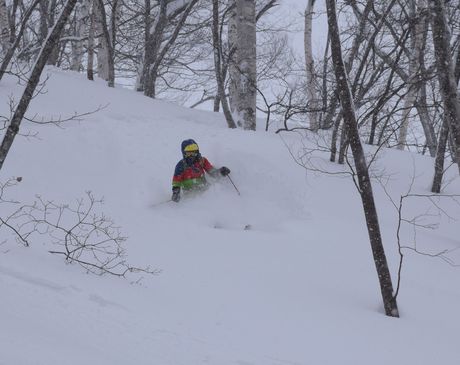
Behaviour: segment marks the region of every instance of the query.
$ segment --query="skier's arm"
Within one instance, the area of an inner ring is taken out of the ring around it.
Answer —
[[[202,165],[204,169],[207,173],[213,177],[217,177],[218,175],[218,171],[205,157],[202,157]]]
[[[207,173],[211,175],[213,177],[226,176],[230,173],[230,169],[224,166],[218,169],[213,166],[204,156],[203,159],[203,167]]]
[[[181,160],[176,166],[172,182],[172,191],[173,193],[171,199],[172,201],[177,202],[180,200],[180,192],[182,184],[184,168]]]

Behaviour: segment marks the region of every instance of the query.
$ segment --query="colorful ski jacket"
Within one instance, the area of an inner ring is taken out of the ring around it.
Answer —
[[[173,187],[180,187],[181,189],[188,190],[205,187],[207,183],[205,173],[206,172],[213,176],[217,174],[218,170],[214,168],[212,164],[204,157],[200,156],[199,160],[190,165],[188,165],[185,159],[182,160],[177,163],[174,174],[172,184]]]

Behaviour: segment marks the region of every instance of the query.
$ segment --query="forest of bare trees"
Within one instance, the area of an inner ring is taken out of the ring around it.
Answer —
[[[322,35],[324,55],[313,54],[312,43],[319,43],[313,20],[325,13],[324,5],[313,0],[305,1],[303,53],[288,41],[289,32],[295,27],[287,21],[276,18],[279,1],[271,0],[249,1],[149,0],[141,1],[119,0],[79,0],[47,61],[48,65],[87,73],[90,80],[95,74],[113,86],[115,81],[132,87],[150,97],[172,100],[194,107],[207,103],[216,111],[224,110],[229,125],[255,129],[256,108],[259,120],[265,120],[265,130],[306,128],[331,132],[331,158],[342,162],[346,144],[327,35]],[[460,75],[460,63],[458,59],[458,3],[412,0],[402,3],[395,1],[374,2],[338,1],[337,7],[343,54],[355,102],[360,134],[367,144],[411,150],[437,157],[436,182],[444,169],[442,155],[450,162],[457,162],[456,146],[459,142],[456,124],[444,111],[456,109],[447,96]],[[27,73],[38,55],[51,27],[55,24],[64,5],[62,0],[0,0],[0,37],[1,57],[0,78],[6,72]]]
[[[87,74],[88,83],[97,76],[111,87],[121,84],[149,97],[175,101],[192,108],[203,107],[224,113],[228,127],[249,130],[263,129],[278,133],[302,130],[318,137],[318,149],[327,150],[333,163],[346,164],[349,155],[353,157],[379,278],[384,280],[381,287],[388,315],[397,315],[397,305],[391,296],[392,288],[383,252],[368,170],[373,158],[366,162],[363,144],[377,147],[371,151],[390,148],[428,155],[433,159],[432,193],[442,192],[444,171],[454,165],[460,172],[460,103],[457,90],[460,77],[460,1],[410,0],[403,2],[392,0],[379,1],[327,0],[327,11],[322,2],[305,0],[305,12],[298,17],[303,21],[292,24],[277,14],[280,1],[272,0],[0,0],[0,86],[5,73],[27,81],[27,86],[10,120],[0,126],[5,132],[0,150],[0,169],[14,140],[45,65]],[[315,20],[322,16],[327,17],[329,25],[328,35],[315,31]],[[289,33],[303,30],[304,40],[302,50],[289,41]],[[324,50],[321,55],[314,52],[313,45],[321,42]]]

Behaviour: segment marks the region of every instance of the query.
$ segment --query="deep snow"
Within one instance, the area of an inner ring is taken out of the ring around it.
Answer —
[[[89,191],[106,200],[102,210],[123,228],[130,263],[140,266],[149,265],[163,271],[155,276],[144,275],[139,284],[109,276],[95,277],[47,252],[50,245],[46,236],[38,236],[27,249],[16,243],[4,226],[0,230],[0,241],[9,240],[0,247],[0,365],[53,364],[148,364],[171,365],[211,364],[225,365],[338,364],[458,364],[460,360],[458,341],[460,294],[458,287],[460,271],[443,261],[406,250],[399,299],[401,319],[387,318],[382,312],[381,298],[358,193],[350,178],[314,173],[298,166],[290,155],[297,155],[304,140],[300,135],[228,130],[222,115],[182,108],[169,103],[152,100],[125,89],[108,89],[103,82],[90,83],[81,75],[48,68],[51,77],[46,86],[47,93],[35,99],[29,113],[51,118],[106,107],[81,121],[68,123],[62,126],[23,124],[21,133],[38,132],[38,137],[17,138],[0,174],[0,181],[19,176],[24,180],[8,190],[8,196],[29,204],[37,194],[56,202],[71,203]],[[169,198],[173,169],[180,156],[180,141],[195,138],[203,154],[216,166],[227,165],[241,193],[240,197],[227,179],[216,181],[201,197],[157,205]],[[390,149],[383,152],[375,167],[387,178],[387,192],[396,200],[408,190],[415,175],[411,192],[427,194],[432,174],[432,159]],[[442,217],[425,217],[442,223],[437,230],[417,230],[417,248],[429,253],[459,249],[458,223]],[[395,237],[397,213],[378,183],[374,184],[385,247],[395,282],[399,259]],[[11,77],[0,83],[0,115],[8,115],[7,97],[21,89]],[[424,212],[429,205],[424,198],[413,198],[403,210],[408,217]],[[460,218],[460,208],[447,199],[440,203],[454,218]],[[451,170],[453,180],[445,192],[460,194],[459,180]],[[343,169],[327,162],[327,155],[319,155],[327,169]],[[402,235],[411,246],[412,230],[407,226]],[[0,203],[0,215],[7,214],[11,207]],[[448,256],[460,264],[457,250]],[[251,223],[251,230],[242,229]]]

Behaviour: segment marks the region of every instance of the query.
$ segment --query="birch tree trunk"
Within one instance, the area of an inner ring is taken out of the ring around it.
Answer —
[[[460,103],[458,99],[457,86],[455,80],[454,66],[450,52],[450,33],[447,25],[445,8],[443,1],[430,0],[429,2],[431,15],[430,20],[431,21],[436,60],[437,71],[440,88],[444,106],[444,115],[448,124],[454,145],[455,154],[458,167],[460,173]]]
[[[304,48],[306,68],[307,90],[307,107],[314,110],[318,109],[320,99],[315,88],[315,81],[314,64],[312,46],[312,24],[315,0],[308,0],[308,1],[304,16],[305,23],[304,36]],[[318,112],[314,111],[308,113],[310,123],[310,127],[313,131],[317,131],[319,128],[319,119]]]
[[[3,56],[7,51],[9,47],[9,43],[10,35],[9,28],[8,13],[5,0],[0,0],[0,49],[1,49]]]
[[[424,24],[426,20],[426,0],[418,0],[417,5],[415,0],[411,0],[409,5],[410,17],[413,23],[411,31],[411,47],[412,51],[410,57],[408,75],[409,73],[409,78],[407,86],[408,90],[404,102],[403,116],[398,138],[398,142],[397,149],[404,150],[407,144],[407,137],[410,113],[416,100],[419,87],[418,79],[420,74],[420,64],[419,62],[421,53],[424,46]]]
[[[147,61],[146,58],[147,48],[150,37],[150,33],[152,28],[151,1],[149,0],[144,0],[144,11],[143,16],[144,30],[144,41],[142,53],[138,58],[137,71],[137,75],[136,79],[135,90],[139,92],[144,92],[145,88],[145,79],[147,75],[145,66]]]
[[[112,41],[111,33],[108,26],[106,13],[104,5],[103,0],[97,0],[98,2],[100,14],[100,19],[103,36],[103,42],[106,49],[107,53],[104,57],[106,56],[104,68],[103,72],[107,71],[107,79],[109,87],[114,87],[115,81],[114,58],[114,49]],[[114,1],[112,7],[112,14],[116,9],[117,3],[118,2]]]
[[[12,117],[1,144],[0,147],[0,170],[1,170],[10,149],[19,130],[23,118],[33,97],[36,88],[40,80],[40,77],[48,59],[60,38],[60,35],[77,1],[78,0],[67,0],[59,17],[56,23],[49,33],[42,47],[22,96]]]
[[[238,101],[238,87],[239,73],[236,60],[237,56],[237,15],[236,0],[230,0],[229,3],[230,8],[229,12],[228,29],[228,48],[229,52],[228,69],[229,82],[228,86],[229,92],[229,104],[231,112],[234,116],[236,116]]]
[[[98,77],[106,81],[110,80],[109,79],[109,47],[110,37],[106,37],[109,33],[107,28],[106,17],[104,6],[102,1],[98,0],[95,0],[96,4],[96,34],[99,36],[97,58],[97,69]]]
[[[237,113],[237,125],[246,130],[256,130],[256,75],[257,70],[256,61],[256,23],[255,0],[237,0],[237,61],[239,73],[239,83]]]
[[[360,139],[355,112],[353,99],[344,62],[342,56],[341,44],[337,19],[335,4],[335,0],[326,0],[329,30],[331,39],[331,51],[338,93],[343,113],[344,122],[347,128],[348,138],[352,152],[357,175],[358,183],[368,231],[370,242],[377,271],[386,315],[394,317],[399,317],[396,299],[393,294],[393,288],[381,237],[378,218],[370,179],[364,151]]]
[[[87,26],[86,22],[89,16],[89,10],[91,5],[89,0],[83,0],[81,4],[77,4],[75,12],[76,13],[75,26],[75,30],[74,35],[75,39],[71,43],[72,52],[71,53],[71,62],[70,69],[79,72],[82,68],[82,64],[84,53],[84,45],[83,38],[86,33]]]
[[[417,100],[415,105],[421,122],[422,127],[424,131],[426,139],[426,144],[429,150],[431,157],[435,157],[437,149],[436,133],[433,124],[433,122],[428,109],[426,83],[421,83],[420,87]]]
[[[112,53],[113,60],[115,56],[115,52],[117,41],[117,32],[118,24],[120,23],[122,7],[122,1],[116,0],[112,0],[111,10],[110,24],[109,31],[110,37],[111,47],[113,54]]]

